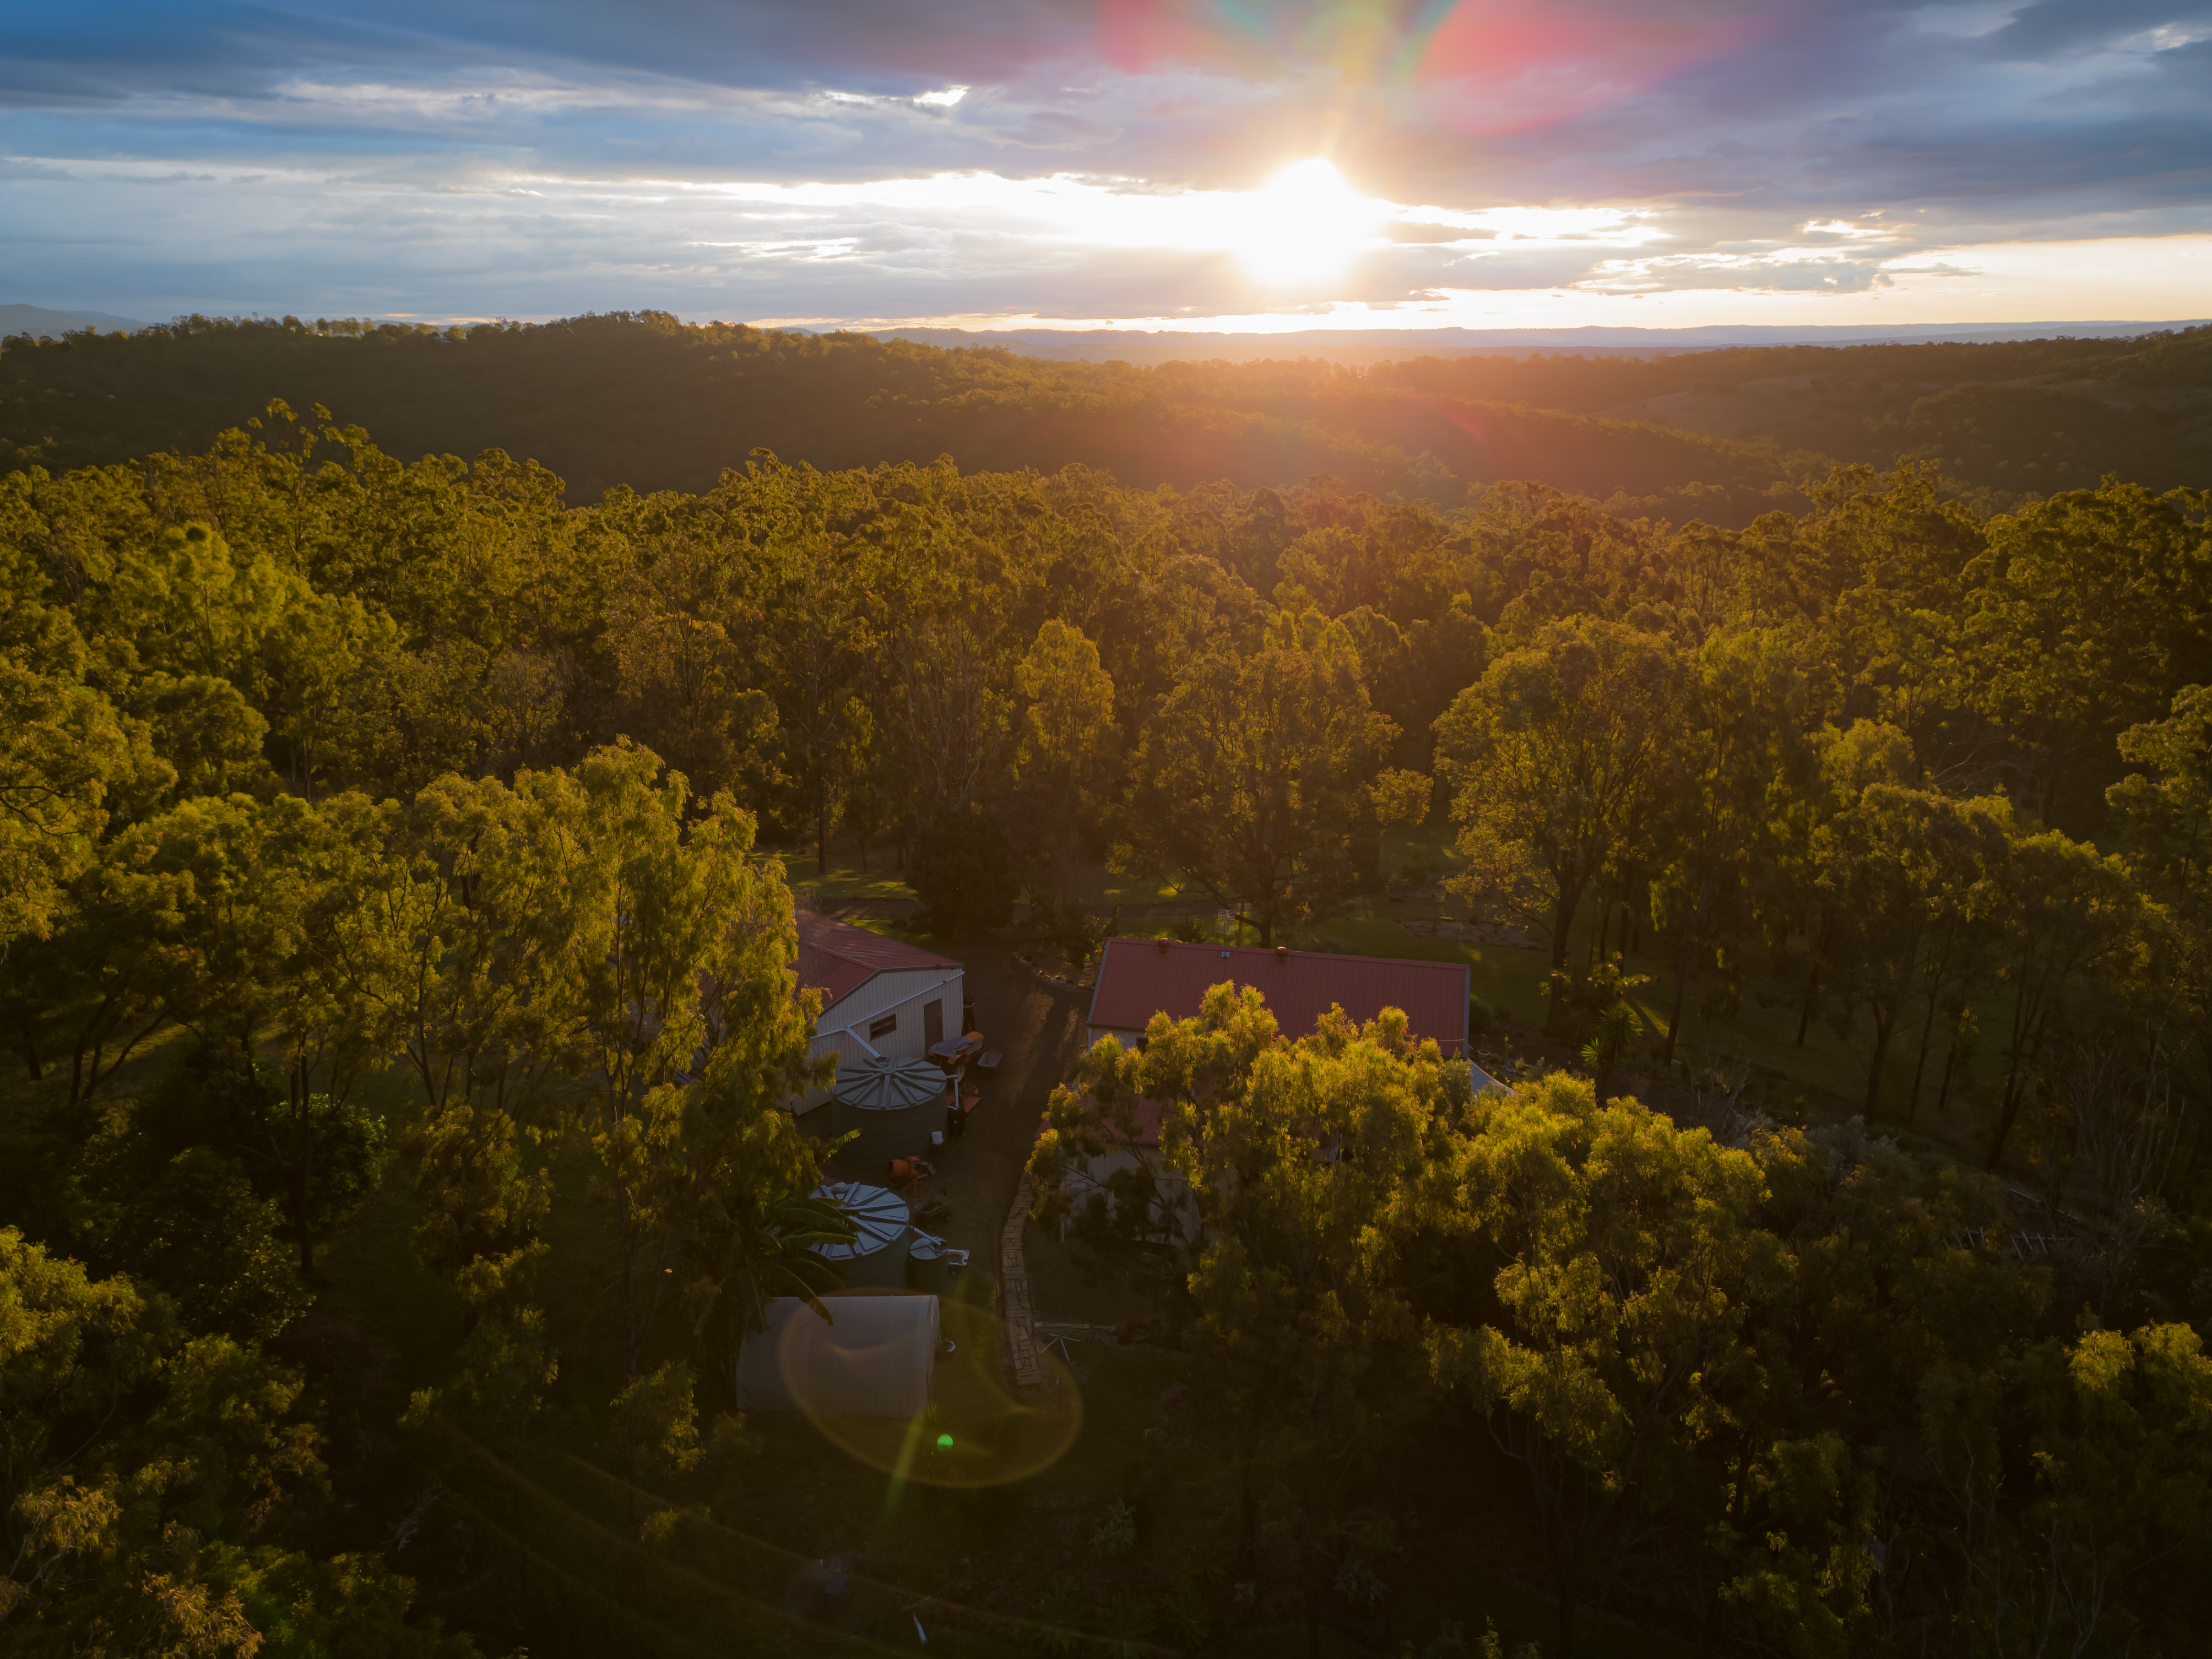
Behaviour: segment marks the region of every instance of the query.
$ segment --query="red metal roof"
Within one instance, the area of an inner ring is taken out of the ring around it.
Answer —
[[[796,973],[802,987],[821,990],[825,1008],[861,987],[878,973],[892,969],[939,968],[957,969],[962,965],[951,959],[870,931],[803,910],[796,912],[799,946]]]
[[[1095,1028],[1141,1031],[1156,1010],[1178,1019],[1195,1016],[1207,988],[1224,981],[1259,988],[1286,1037],[1304,1036],[1334,1003],[1357,1023],[1365,1023],[1387,1006],[1404,1010],[1415,1036],[1434,1038],[1447,1056],[1463,1054],[1468,1009],[1469,971],[1465,964],[1290,951],[1280,962],[1273,950],[1118,938],[1109,941],[1098,970],[1089,1024]]]

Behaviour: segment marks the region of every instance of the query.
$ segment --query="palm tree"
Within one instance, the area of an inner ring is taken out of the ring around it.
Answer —
[[[767,1304],[778,1297],[797,1297],[825,1322],[832,1321],[820,1292],[842,1287],[843,1275],[819,1255],[817,1247],[853,1242],[858,1231],[842,1205],[817,1193],[764,1188],[763,1183],[740,1180],[702,1204],[692,1242],[708,1284],[694,1334],[704,1346],[726,1349],[731,1375],[734,1378],[746,1336],[765,1330]]]

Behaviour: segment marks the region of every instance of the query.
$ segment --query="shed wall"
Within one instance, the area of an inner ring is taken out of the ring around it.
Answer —
[[[905,969],[884,970],[822,1012],[809,1051],[813,1057],[835,1050],[843,1064],[874,1057],[918,1059],[927,1057],[922,1009],[933,1000],[941,1000],[945,1005],[944,1029],[948,1036],[960,1030],[964,990],[964,969]],[[896,1030],[874,1039],[866,1036],[872,1022],[895,1013],[898,1022]],[[828,1100],[830,1091],[816,1089],[794,1103],[794,1110],[807,1110]]]

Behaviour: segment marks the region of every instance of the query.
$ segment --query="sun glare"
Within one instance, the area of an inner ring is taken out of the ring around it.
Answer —
[[[1244,199],[1244,223],[1235,242],[1239,258],[1253,278],[1271,286],[1288,286],[1340,274],[1382,216],[1376,204],[1357,193],[1330,161],[1318,156],[1284,167]]]

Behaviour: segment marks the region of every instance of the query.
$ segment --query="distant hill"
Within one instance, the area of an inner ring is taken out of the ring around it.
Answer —
[[[1805,327],[1729,325],[1668,329],[1599,326],[1516,330],[1425,329],[1309,330],[1269,334],[1157,331],[1036,329],[973,331],[947,328],[872,330],[878,337],[950,348],[995,347],[1053,361],[1121,362],[1146,365],[1176,361],[1321,360],[1355,368],[1413,358],[1568,353],[1591,357],[1657,357],[1733,348],[2007,342],[2046,338],[2118,339],[2195,327],[2212,318],[2165,323],[2086,321],[1905,329],[1852,325]]]
[[[25,304],[0,304],[0,337],[26,334],[39,337],[58,338],[70,332],[89,328],[102,332],[116,331],[132,331],[147,325],[137,320],[96,312],[62,312]]]
[[[1743,347],[1663,356],[1460,356],[1346,368],[1317,361],[1054,362],[997,348],[951,349],[848,333],[813,336],[728,325],[687,325],[649,312],[471,328],[191,319],[135,333],[0,345],[0,466],[68,467],[202,447],[281,397],[304,416],[318,403],[402,457],[501,448],[560,472],[574,502],[611,488],[702,489],[758,447],[825,468],[952,456],[965,471],[1094,465],[1139,488],[1226,478],[1249,489],[1330,473],[1354,489],[1455,504],[1472,483],[1535,478],[1632,514],[1740,524],[1773,507],[1802,505],[1796,484],[1845,459],[1887,464],[1898,453],[1932,453],[1990,507],[2117,473],[2155,487],[2212,483],[2212,326],[2132,338],[1899,345]]]
[[[1884,465],[1903,453],[1934,456],[1960,484],[1985,492],[1991,503],[2094,484],[2106,473],[2160,488],[2212,486],[2212,325],[2129,337],[1828,347],[1736,348],[1650,359],[1559,358],[1432,360],[1376,368],[1370,378],[1425,395],[1544,404],[1578,413]]]

